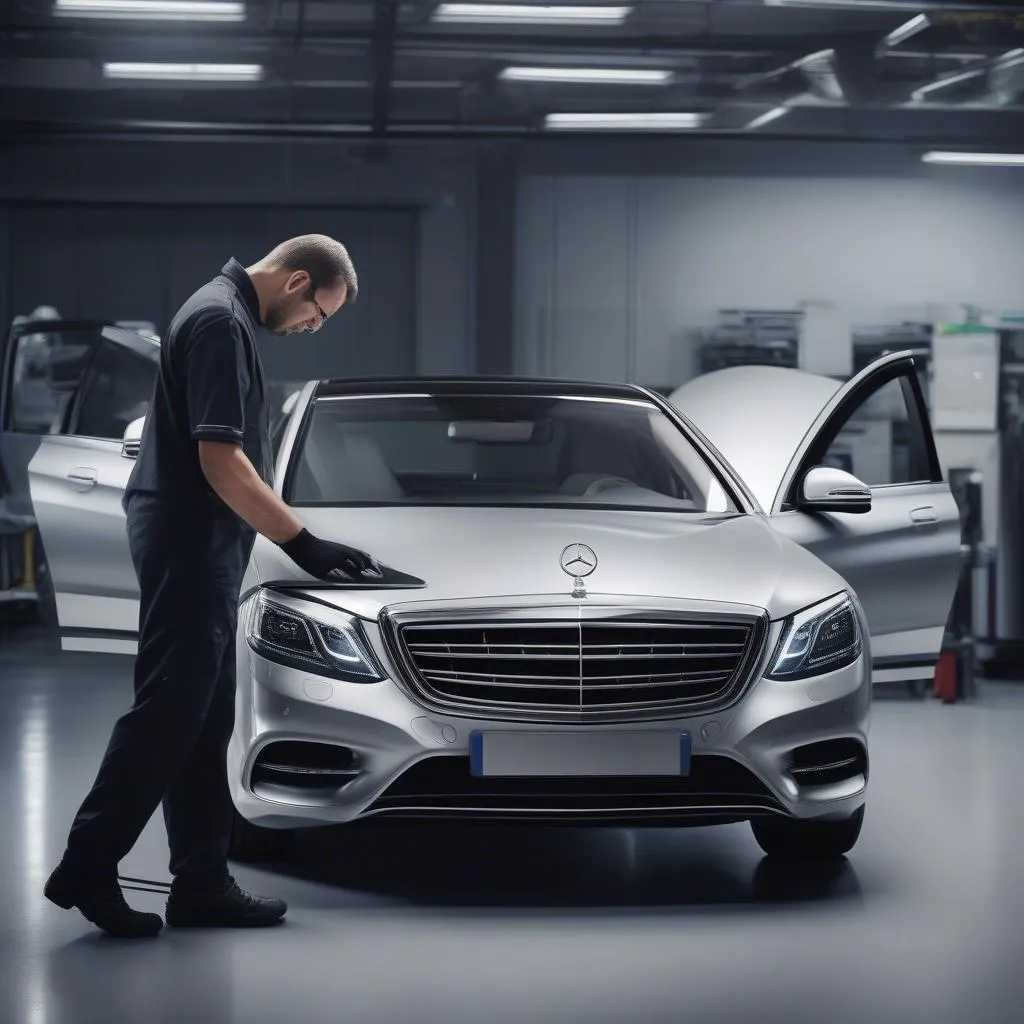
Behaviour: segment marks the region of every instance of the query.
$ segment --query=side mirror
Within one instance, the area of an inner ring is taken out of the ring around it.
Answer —
[[[813,512],[837,512],[859,514],[870,512],[872,505],[872,495],[869,487],[853,475],[843,470],[821,466],[817,466],[809,470],[802,481],[799,505],[801,510]]]
[[[127,425],[122,441],[121,455],[126,458],[133,459],[138,458],[145,417],[138,417]]]

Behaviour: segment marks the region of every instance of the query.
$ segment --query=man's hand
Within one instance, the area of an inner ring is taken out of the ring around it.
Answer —
[[[384,573],[376,560],[366,553],[342,544],[318,538],[303,527],[297,536],[280,544],[281,549],[303,570],[313,576],[326,581],[382,580]]]

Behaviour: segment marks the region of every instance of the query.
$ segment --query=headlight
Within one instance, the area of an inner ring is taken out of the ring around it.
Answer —
[[[247,638],[252,649],[272,660],[348,681],[365,682],[382,680],[384,675],[363,638],[356,622],[340,612],[330,616],[336,620],[330,623],[321,621],[309,614],[303,614],[283,602],[278,602],[264,591],[255,596],[250,613]]]
[[[786,621],[771,667],[767,674],[769,678],[784,680],[800,679],[834,670],[852,664],[862,652],[862,639],[857,615],[848,594],[841,594],[795,614]]]

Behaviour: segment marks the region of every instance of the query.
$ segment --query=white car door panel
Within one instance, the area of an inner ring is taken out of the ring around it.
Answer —
[[[37,524],[63,649],[133,653],[137,648],[139,602],[138,585],[130,555],[121,500],[134,462],[122,455],[122,438],[127,425],[146,413],[156,378],[159,358],[159,340],[101,324],[50,321],[25,325],[14,333],[4,366],[2,451],[5,472],[17,502]]]
[[[868,620],[876,680],[925,678],[934,673],[962,565],[960,512],[947,482],[943,480],[913,360],[905,355],[880,359],[838,391],[785,476],[773,506],[772,521],[778,531],[806,547],[841,574],[858,594]],[[800,511],[799,488],[803,475],[816,464],[846,470],[869,486],[872,498],[871,511],[859,514]]]
[[[872,511],[865,514],[825,513],[813,515],[799,511],[779,512],[771,518],[776,530],[809,549],[844,577],[860,598],[869,624],[873,660],[880,670],[904,669],[903,679],[929,675],[940,648],[960,566],[960,524],[957,506],[946,484],[872,488]],[[932,507],[935,520],[924,524],[914,517],[915,510]]]
[[[133,463],[121,455],[121,442],[55,435],[43,438],[28,468],[31,501],[43,541],[56,600],[58,621],[63,649],[125,652],[134,649],[138,626],[138,584],[129,551],[121,500]]]

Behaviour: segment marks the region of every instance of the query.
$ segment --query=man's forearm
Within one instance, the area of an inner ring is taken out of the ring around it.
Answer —
[[[242,450],[235,446],[201,442],[200,459],[203,472],[214,491],[235,513],[255,530],[277,544],[289,540],[302,530],[303,524],[287,505],[266,485]]]

